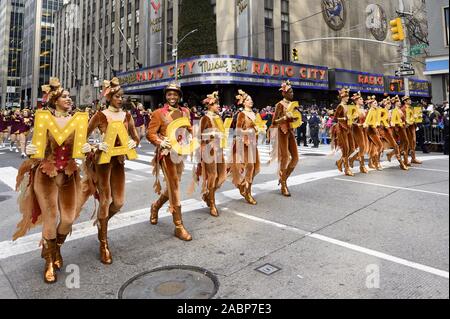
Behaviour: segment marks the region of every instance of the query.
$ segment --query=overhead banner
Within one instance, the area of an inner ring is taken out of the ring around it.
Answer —
[[[162,51],[161,43],[165,42],[164,41],[163,36],[163,16],[164,10],[163,6],[164,0],[151,0],[147,1],[144,1],[144,6],[147,6],[146,11],[148,15],[148,26],[147,30],[148,44],[149,44],[147,48],[148,52],[148,57],[149,59],[148,64],[156,64],[161,63],[162,59],[161,53]]]
[[[289,79],[295,88],[329,90],[328,73],[327,67],[278,62],[275,61],[236,56],[227,56],[211,55],[191,58],[179,61],[179,67],[181,70],[181,75],[180,84],[186,86],[208,84],[233,84],[246,85],[273,86],[278,87],[283,80]],[[118,75],[121,83],[127,93],[132,93],[142,91],[158,90],[164,87],[174,79],[175,73],[175,65],[170,63],[124,73]]]
[[[368,73],[342,69],[335,69],[330,71],[330,88],[333,90],[340,90],[344,88],[348,88],[352,91],[357,92],[359,91],[363,93],[383,94],[385,93],[384,80],[384,75],[382,74]]]

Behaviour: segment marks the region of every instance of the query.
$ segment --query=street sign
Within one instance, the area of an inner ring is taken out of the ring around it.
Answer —
[[[403,62],[400,67],[401,70],[412,70],[414,69],[412,63],[407,62]]]
[[[415,75],[415,70],[398,70],[400,71],[396,71],[395,74],[398,77],[411,76]]]

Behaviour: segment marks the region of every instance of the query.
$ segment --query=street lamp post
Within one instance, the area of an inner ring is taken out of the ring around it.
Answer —
[[[172,54],[175,59],[175,82],[179,83],[178,82],[178,48],[181,43],[189,36],[194,33],[198,31],[198,29],[194,29],[188,33],[179,41],[177,41],[175,45],[171,45],[173,46]]]

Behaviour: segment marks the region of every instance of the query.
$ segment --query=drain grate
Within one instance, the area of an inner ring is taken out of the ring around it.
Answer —
[[[259,272],[264,274],[265,275],[270,276],[282,270],[281,269],[281,268],[275,266],[270,264],[266,264],[256,269],[255,270]]]
[[[212,273],[205,269],[191,266],[166,266],[142,273],[128,280],[120,289],[118,295],[118,299],[211,299],[216,295],[219,287],[219,283],[216,277]]]
[[[0,195],[0,202],[2,202],[10,199],[12,197],[10,196],[6,196]]]

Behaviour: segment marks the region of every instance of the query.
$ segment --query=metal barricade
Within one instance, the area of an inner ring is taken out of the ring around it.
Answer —
[[[431,126],[427,126],[423,128],[424,134],[424,140],[425,144],[432,145],[443,145],[444,143],[444,130],[441,128],[435,125]]]

